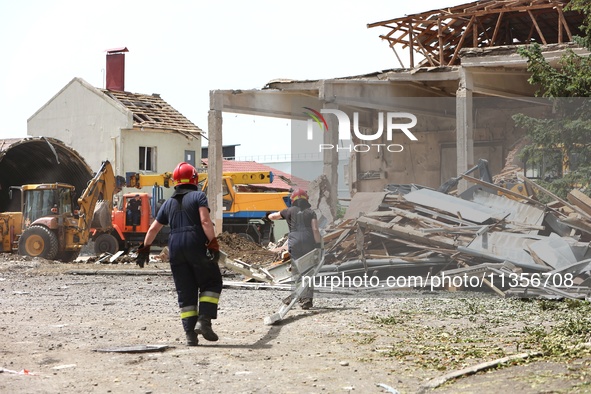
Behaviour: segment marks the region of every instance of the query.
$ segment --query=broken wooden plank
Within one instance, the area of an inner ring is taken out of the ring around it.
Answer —
[[[520,176],[519,179],[524,182],[529,186],[538,190],[555,200],[558,201],[565,206],[582,215],[588,217],[586,218],[591,219],[591,216],[581,209],[569,203],[563,199],[557,196],[551,192],[540,185],[536,183],[525,177]]]
[[[421,244],[426,244],[446,248],[454,247],[455,241],[449,238],[437,236],[428,236],[414,229],[390,223],[384,223],[377,220],[366,217],[360,217],[357,222],[363,227],[379,232],[394,236],[401,239],[406,239]]]
[[[434,389],[451,380],[468,375],[472,374],[514,361],[541,356],[542,352],[535,352],[531,353],[523,353],[505,357],[482,363],[446,374],[440,377],[432,379],[422,386],[418,393],[424,393],[428,390]]]
[[[570,202],[578,207],[586,213],[586,214],[591,216],[591,198],[586,195],[579,190],[575,189],[570,191],[567,198]]]

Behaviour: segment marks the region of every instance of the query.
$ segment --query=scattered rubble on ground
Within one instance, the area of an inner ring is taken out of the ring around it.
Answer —
[[[319,274],[321,282],[351,287],[351,278],[366,275],[375,281],[354,284],[355,290],[404,289],[459,289],[494,292],[501,296],[589,299],[591,292],[591,251],[588,244],[591,239],[591,199],[578,190],[572,190],[566,202],[533,182],[520,176],[514,168],[508,168],[495,185],[466,175],[460,177],[474,185],[459,195],[447,194],[417,185],[389,185],[384,192],[359,192],[354,195],[344,217],[326,230],[324,237],[326,260]],[[230,241],[235,235],[226,239],[230,251],[228,268],[250,279],[279,284],[271,269],[282,263],[278,255],[272,260],[257,260],[257,256],[274,257],[263,252],[250,249],[245,253],[241,246]],[[554,202],[544,205],[536,196],[550,197]]]
[[[383,193],[356,193],[344,219],[324,236],[326,251],[330,258],[320,275],[356,275],[365,272],[385,281],[388,276],[400,279],[394,284],[388,282],[387,287],[457,288],[493,291],[502,296],[542,296],[552,298],[588,298],[591,293],[591,251],[588,244],[591,239],[591,199],[576,189],[570,193],[568,202],[561,199],[526,178],[510,190],[463,175],[463,178],[477,184],[458,197],[415,185],[404,187],[395,185]],[[552,197],[553,203],[544,205],[536,199],[536,193]],[[528,196],[519,193],[523,190],[528,190]]]
[[[318,275],[324,284],[340,277],[344,288],[345,278],[367,275],[375,282],[355,286],[356,290],[403,289],[457,289],[491,291],[503,296],[589,299],[591,294],[591,249],[591,199],[579,190],[570,191],[567,200],[561,199],[530,180],[522,177],[515,168],[507,167],[492,184],[466,175],[459,176],[473,185],[459,195],[448,194],[417,185],[388,185],[383,192],[359,192],[354,195],[343,218],[324,229],[325,261]],[[286,247],[284,239],[265,248],[237,234],[223,233],[217,238],[227,257],[224,266],[235,274],[243,275],[246,279],[277,284],[286,277],[284,270],[278,270],[282,278],[274,277],[273,269],[289,263],[282,259],[281,253]],[[136,264],[133,249],[129,254],[104,255],[86,258],[84,263],[105,264]],[[159,255],[153,254],[150,263],[168,262],[168,253],[165,247]],[[538,195],[553,202],[545,204],[538,201]]]

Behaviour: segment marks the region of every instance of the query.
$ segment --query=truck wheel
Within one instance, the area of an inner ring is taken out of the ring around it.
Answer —
[[[119,248],[119,244],[117,240],[113,235],[104,233],[100,235],[95,239],[94,244],[94,249],[95,253],[99,255],[105,253],[114,254],[118,252]]]
[[[58,239],[55,233],[45,227],[37,225],[33,225],[23,232],[19,240],[18,251],[20,255],[27,255],[33,257],[41,257],[52,261],[56,256],[58,251]]]

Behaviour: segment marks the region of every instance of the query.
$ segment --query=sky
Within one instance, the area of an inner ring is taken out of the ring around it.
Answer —
[[[179,0],[163,1],[109,0],[98,1],[60,0],[0,1],[0,37],[3,54],[0,64],[0,139],[27,137],[27,120],[76,76],[96,87],[104,88],[106,49],[127,47],[125,70],[125,90],[135,93],[156,93],[206,133],[210,91],[218,89],[261,89],[271,80],[285,78],[297,80],[335,78],[369,73],[399,67],[395,54],[378,36],[388,32],[386,28],[368,28],[366,24],[468,2],[449,0],[402,1],[398,0],[332,1],[303,0],[292,2],[253,0],[249,1]],[[290,120],[223,113],[223,144],[237,144],[236,153],[239,157],[289,154]]]

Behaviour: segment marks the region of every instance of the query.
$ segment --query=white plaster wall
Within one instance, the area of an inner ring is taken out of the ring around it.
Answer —
[[[122,167],[119,174],[125,176],[125,172],[139,172],[139,146],[156,147],[156,162],[154,171],[150,174],[158,174],[166,172],[172,172],[178,163],[184,160],[185,150],[191,150],[195,151],[196,159],[196,164],[200,162],[201,158],[201,138],[195,138],[189,139],[179,133],[148,130],[141,131],[135,130],[122,130],[122,146],[121,157]],[[164,191],[164,198],[168,198],[172,193],[172,188]],[[141,190],[142,192],[151,193],[152,187],[146,187]],[[124,192],[138,191],[138,189],[129,189],[125,188]]]
[[[119,166],[117,162],[116,142],[122,128],[130,128],[132,124],[132,114],[121,106],[113,103],[99,90],[76,78],[30,118],[27,124],[27,134],[31,136],[43,136],[52,137],[60,140],[81,154],[94,171],[100,167],[101,162],[107,159],[111,161],[117,171]]]

